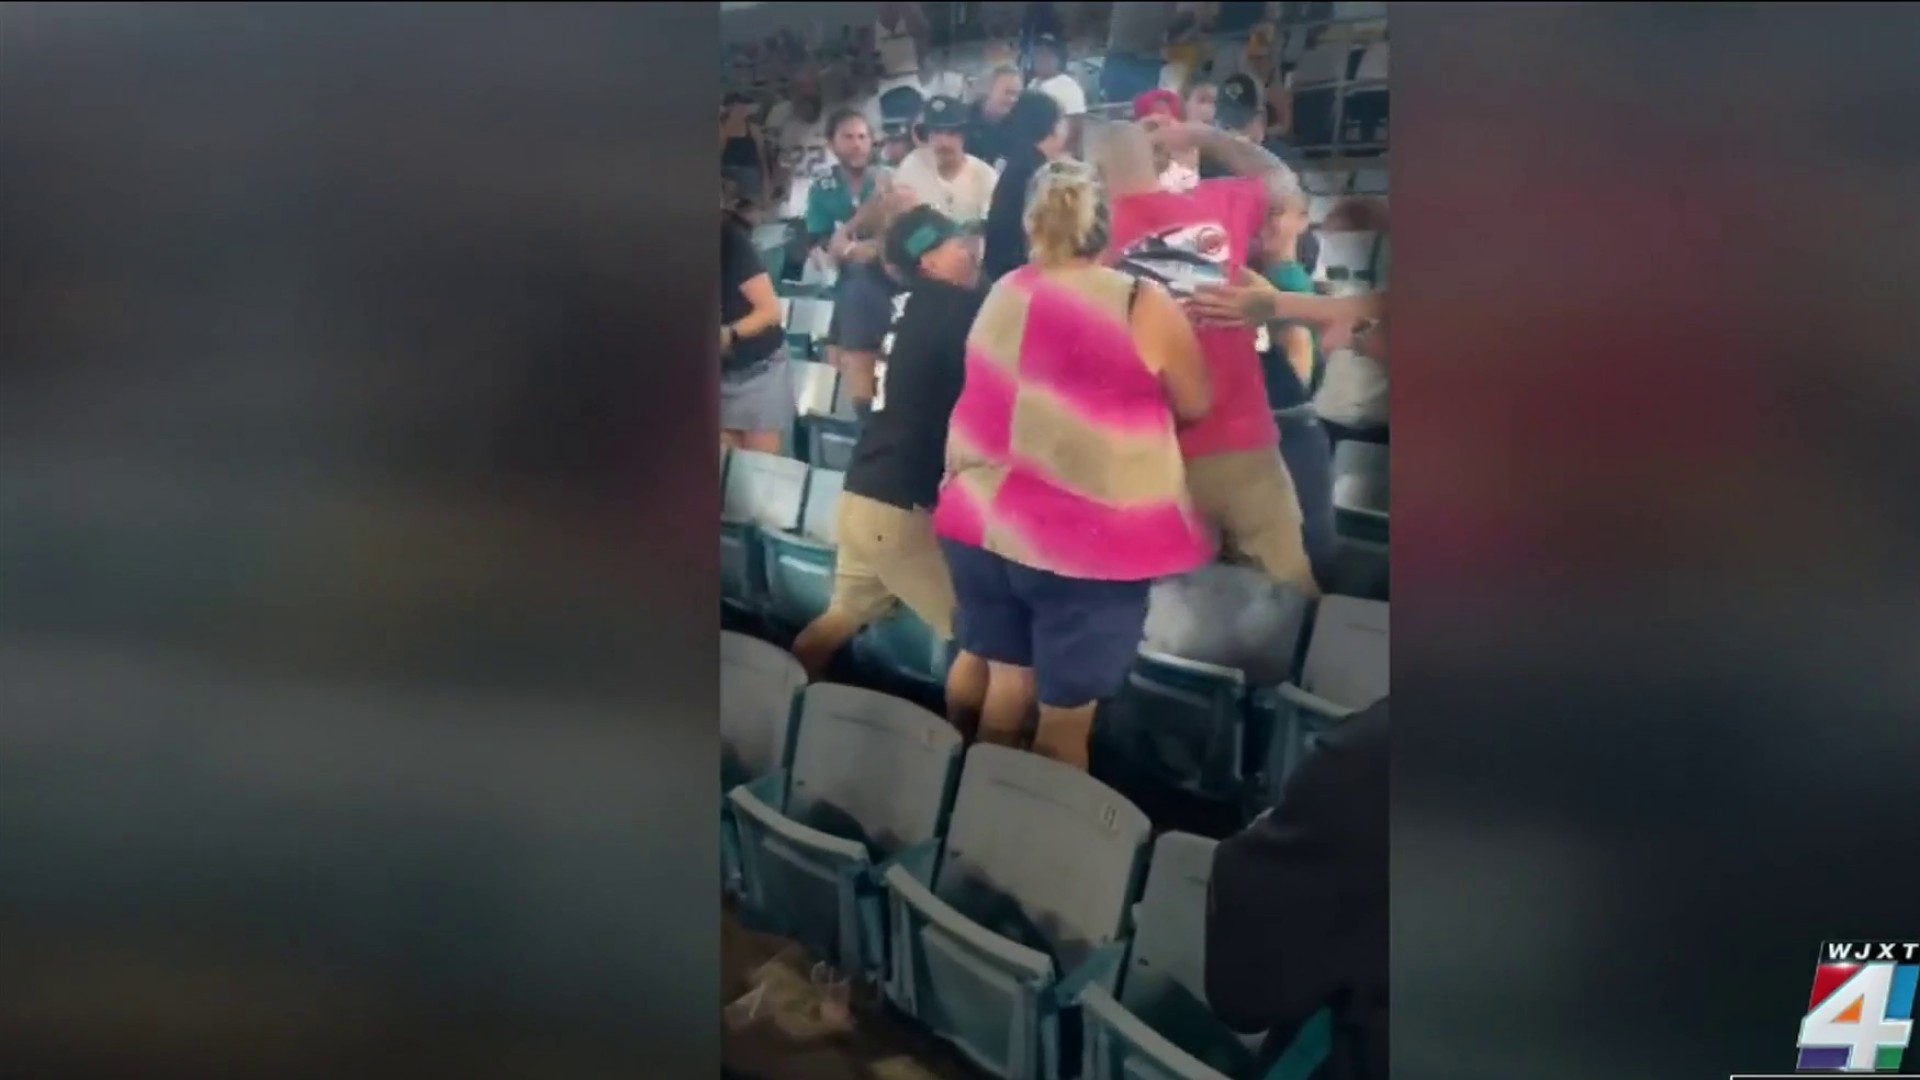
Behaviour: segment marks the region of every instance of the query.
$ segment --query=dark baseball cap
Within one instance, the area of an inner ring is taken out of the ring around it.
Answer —
[[[897,125],[903,127],[912,124],[923,110],[923,97],[919,90],[909,86],[894,87],[881,95],[878,102],[883,126],[890,127]]]
[[[1217,92],[1216,121],[1221,127],[1233,129],[1245,127],[1258,115],[1262,107],[1260,86],[1251,76],[1243,73],[1233,75],[1222,81]]]
[[[921,113],[921,123],[930,131],[955,131],[964,129],[969,121],[966,108],[957,98],[939,94],[929,99]]]

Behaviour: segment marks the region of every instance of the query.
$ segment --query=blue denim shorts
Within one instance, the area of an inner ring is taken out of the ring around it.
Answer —
[[[1151,581],[1124,582],[1071,578],[1017,564],[978,547],[942,539],[956,595],[955,640],[961,649],[993,662],[1033,668],[1039,704],[1064,708],[1083,706],[1114,696],[1123,686],[1141,644]]]

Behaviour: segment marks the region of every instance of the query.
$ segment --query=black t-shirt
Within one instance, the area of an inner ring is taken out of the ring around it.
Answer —
[[[1007,139],[1005,122],[988,120],[977,103],[972,109],[970,119],[964,134],[966,152],[997,168],[1001,160],[1011,157],[1016,147]]]
[[[983,274],[989,283],[1027,263],[1028,251],[1024,214],[1027,189],[1034,176],[1046,159],[1037,149],[1027,148],[1015,152],[998,179],[991,199],[984,234]]]
[[[888,345],[885,377],[872,412],[863,424],[843,490],[905,509],[934,505],[942,476],[949,419],[964,382],[966,339],[986,294],[982,288],[964,288],[940,281],[916,280],[894,300],[896,316]]]
[[[749,232],[738,224],[723,220],[721,227],[720,307],[723,323],[731,325],[751,314],[752,306],[742,291],[742,286],[749,280],[766,272]],[[776,325],[750,337],[739,339],[723,358],[722,370],[737,371],[750,367],[772,355],[782,344],[783,329]]]

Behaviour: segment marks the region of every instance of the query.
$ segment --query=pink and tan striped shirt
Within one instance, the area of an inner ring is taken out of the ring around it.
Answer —
[[[952,414],[947,445],[947,473],[933,521],[940,536],[986,549],[1018,564],[1074,578],[1123,581],[1146,580],[1189,571],[1211,560],[1215,544],[1189,501],[1175,421],[1162,384],[1133,343],[1129,322],[1133,279],[1100,265],[1044,270],[1028,265],[1006,276],[990,291],[967,339],[965,386]]]

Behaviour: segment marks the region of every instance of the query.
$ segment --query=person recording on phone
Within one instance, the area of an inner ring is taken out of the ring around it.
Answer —
[[[1209,888],[1204,961],[1206,997],[1215,1014],[1238,1032],[1266,1034],[1252,1076],[1265,1076],[1305,1025],[1323,1009],[1331,1013],[1332,1043],[1313,1080],[1387,1080],[1389,1013],[1388,962],[1388,825],[1389,699],[1383,698],[1320,735],[1283,786],[1272,807],[1216,848]]]

